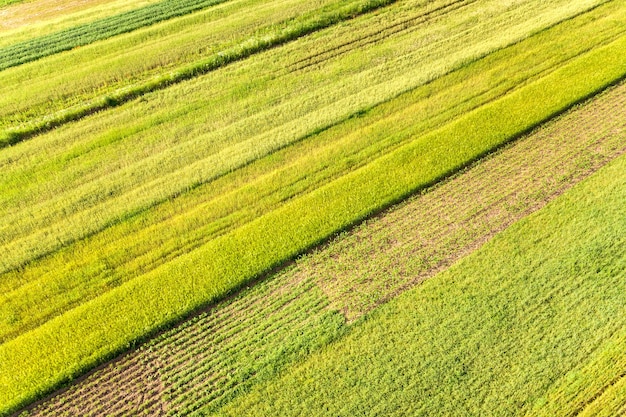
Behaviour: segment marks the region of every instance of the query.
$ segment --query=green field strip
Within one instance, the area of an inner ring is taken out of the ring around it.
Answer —
[[[622,375],[614,384],[609,386],[602,394],[584,407],[584,409],[576,416],[585,417],[595,416],[600,417],[609,417],[619,415],[624,415],[626,412],[626,375]]]
[[[620,85],[552,122],[425,194],[415,197],[333,241],[322,249],[296,262],[295,266],[242,292],[235,300],[228,300],[211,309],[209,314],[193,318],[140,348],[136,355],[143,355],[147,368],[136,368],[127,363],[136,363],[134,354],[115,362],[36,408],[30,415],[71,415],[86,409],[93,399],[103,400],[101,407],[112,416],[123,415],[137,390],[143,392],[144,401],[172,410],[173,414],[181,415],[181,408],[172,409],[171,404],[190,404],[209,401],[222,390],[228,380],[211,378],[210,370],[222,368],[213,358],[223,356],[229,357],[277,325],[268,320],[292,297],[302,306],[300,295],[309,292],[316,281],[328,293],[328,277],[339,277],[346,288],[359,281],[357,290],[381,298],[378,288],[365,285],[369,281],[379,282],[383,287],[393,284],[390,278],[404,275],[406,281],[430,268],[429,274],[436,273],[427,265],[416,265],[411,259],[430,253],[428,246],[440,246],[446,253],[455,252],[457,258],[474,249],[476,236],[489,236],[541,206],[624,150],[624,119],[619,112],[624,111],[625,85]],[[433,241],[430,237],[439,234],[436,223],[442,217],[448,217],[459,226],[445,231],[455,243],[467,233],[475,237],[462,243],[466,248]],[[169,375],[161,391],[151,394],[144,388],[135,388],[142,375],[154,373],[155,365],[162,375]],[[198,395],[184,395],[194,388],[188,381],[197,381]],[[331,302],[332,310],[344,308],[336,300]],[[604,367],[596,365],[588,366],[597,373]],[[361,312],[370,305],[368,300],[362,301]],[[474,219],[469,224],[466,216],[460,206]],[[491,223],[491,229],[483,230],[483,222]],[[312,317],[312,310],[304,307],[308,318]],[[429,238],[425,243],[420,237],[423,233]],[[292,319],[298,315],[290,313],[286,316]],[[182,378],[186,381],[184,386],[178,385]],[[213,404],[210,409],[217,410],[220,406]],[[520,171],[519,166],[525,166],[527,172]],[[233,322],[239,316],[247,319]]]
[[[480,249],[443,273],[385,305],[352,329],[349,334],[275,380],[257,387],[252,393],[217,414],[225,416],[350,415],[464,415],[528,415],[534,404],[554,382],[570,371],[587,363],[606,342],[619,342],[619,357],[623,364],[626,279],[626,227],[623,202],[626,197],[626,157],[621,157],[543,209],[509,228]],[[559,408],[545,415],[570,415],[566,409]],[[573,373],[570,382],[582,382],[582,376]]]
[[[626,150],[626,86],[622,84],[519,141],[496,157],[481,162],[462,175],[422,195],[416,196],[397,206],[382,220],[376,219],[352,230],[349,235],[325,249],[309,269],[317,276],[317,281],[331,300],[332,307],[343,312],[349,321],[354,321],[373,308],[448,266],[517,220],[534,211],[584,177]],[[533,161],[531,170],[527,161]]]
[[[120,284],[149,271],[275,208],[287,200],[301,195],[365,163],[416,135],[437,127],[466,112],[499,96],[513,87],[561,63],[551,51],[550,45],[562,45],[562,35],[574,36],[577,44],[581,33],[598,32],[599,25],[576,25],[576,32],[572,27],[573,22],[499,52],[367,113],[366,117],[356,118],[282,152],[239,173],[224,177],[219,184],[210,184],[84,241],[71,245],[54,255],[24,269],[3,275],[0,281],[0,339],[6,341],[64,311],[101,294]],[[208,229],[212,223],[221,226]],[[515,65],[511,57],[518,57]],[[569,54],[559,59],[570,59]]]
[[[336,337],[344,321],[339,315],[326,310],[327,300],[310,280],[292,280],[279,275],[256,286],[237,298],[223,303],[218,307],[193,319],[186,326],[163,334],[139,351],[144,355],[140,360],[134,355],[129,356],[97,378],[104,385],[111,384],[129,389],[129,394],[135,388],[146,395],[146,413],[158,414],[162,409],[169,415],[187,415],[209,402],[217,404],[248,390],[259,378],[266,379],[296,358]],[[97,407],[80,403],[80,398],[91,393],[80,389],[68,395],[63,403],[43,405],[34,409],[29,415],[72,415],[77,412],[90,415],[105,413],[109,415],[123,415],[142,405],[136,400],[115,400],[116,395],[104,395]],[[147,369],[136,365],[145,362],[164,364],[153,371],[166,386],[161,392],[151,392],[140,384]]]
[[[323,39],[314,37],[260,55],[255,60],[225,68],[195,82],[184,84],[155,95],[151,100],[134,102],[65,128],[2,152],[0,158],[6,163],[1,194],[9,200],[4,206],[22,210],[20,216],[10,212],[3,214],[0,227],[8,255],[3,261],[5,271],[76,240],[97,232],[134,214],[300,140],[361,110],[430,80],[433,70],[444,74],[474,54],[458,42],[431,43],[426,46],[434,49],[433,66],[414,67],[409,56],[400,55],[383,62],[373,60],[382,50],[389,54],[388,44],[374,45],[369,54],[351,54],[325,64],[323,68],[331,74],[345,65],[366,65],[355,73],[339,78],[328,78],[318,70],[291,74],[267,82],[262,77],[254,78],[253,86],[240,84],[241,77],[250,78],[251,67],[267,76],[267,68],[280,67],[281,58],[310,42],[319,44]],[[476,48],[488,51],[520,36],[535,27],[533,20],[509,31],[505,40],[495,23],[484,28],[492,37],[481,37]],[[402,48],[415,48],[410,32],[399,40]],[[539,21],[556,19],[563,10],[550,9]],[[444,40],[447,34],[442,26],[428,27],[423,30],[434,31]],[[243,99],[233,98],[233,93],[249,88],[253,91]],[[439,56],[448,46],[459,49],[458,54]],[[69,146],[79,146],[58,159],[54,156]],[[494,19],[504,19],[500,24],[509,24],[508,15],[495,14]],[[474,24],[461,18],[463,31]],[[348,25],[339,29],[355,34]],[[20,193],[15,192],[14,182],[20,183]],[[86,149],[81,149],[83,140],[91,143]],[[256,95],[260,88],[264,95],[261,100]],[[291,83],[292,89],[285,89],[287,80]],[[119,127],[111,131],[111,121]],[[563,6],[569,13],[572,5]],[[267,102],[271,107],[261,110]],[[366,22],[355,19],[354,24]],[[384,71],[372,70],[381,66]]]
[[[27,1],[25,0],[0,0],[0,7],[4,7],[15,4],[17,4]]]
[[[87,23],[157,2],[162,0],[141,0],[137,1],[125,0],[30,0],[24,2],[16,3],[0,11],[0,48],[22,41],[39,37],[77,25]]]
[[[128,346],[133,341],[230,292],[251,279],[293,257],[341,230],[451,173],[484,154],[520,135],[547,119],[620,79],[626,74],[626,64],[620,59],[626,49],[626,37],[583,55],[545,77],[402,147],[353,172],[242,227],[213,241],[188,255],[121,286],[52,320],[36,329],[0,346],[0,402],[3,412],[8,412]],[[101,317],[107,317],[107,322],[102,324]]]
[[[577,365],[552,383],[545,393],[535,401],[532,408],[526,415],[531,416],[568,415],[577,416],[600,415],[620,415],[620,410],[626,406],[626,400],[623,394],[625,389],[626,361],[624,350],[626,343],[626,334],[623,328],[618,328],[610,336],[598,343],[597,348],[589,355],[588,360]],[[626,271],[622,265],[608,265],[613,273],[623,278]],[[624,180],[622,175],[622,186]]]
[[[51,34],[0,48],[0,71],[45,57],[115,36],[133,31],[146,26],[187,14],[216,5],[227,0],[163,0],[163,1],[101,19],[90,23],[79,25]]]
[[[0,146],[15,143],[73,120],[79,119],[96,111],[118,105],[136,97],[200,75],[273,46],[279,45],[332,24],[341,14],[360,13],[382,6],[390,2],[369,1],[356,12],[345,9],[338,15],[323,18],[314,14],[310,19],[303,15],[288,24],[287,29],[281,25],[268,25],[251,37],[242,37],[243,33],[230,36],[221,29],[212,27],[208,29],[224,36],[229,41],[221,46],[213,40],[207,41],[207,22],[195,17],[187,19],[187,23],[173,21],[170,25],[169,36],[165,36],[163,27],[155,28],[150,32],[164,40],[146,43],[147,33],[143,32],[91,48],[86,48],[36,63],[36,67],[30,66],[0,73],[0,85],[12,86],[20,84],[19,93],[13,88],[0,95],[0,124],[3,128]],[[251,10],[244,14],[248,20],[257,20],[263,24],[268,19],[274,19],[276,15],[263,19]],[[230,30],[247,25],[243,22],[226,28]],[[53,69],[59,66],[69,69],[60,74]],[[237,3],[232,6],[236,9],[246,8],[243,4]],[[452,2],[454,7],[463,6],[464,2]],[[208,58],[206,43],[212,44]],[[178,36],[172,38],[172,30],[177,30]],[[233,36],[239,37],[240,41],[232,43]],[[156,71],[156,68],[167,69],[166,73]],[[139,48],[138,41],[143,42],[143,47]],[[214,15],[211,10],[206,16]]]
[[[15,94],[7,95],[0,104],[2,117],[0,124],[7,127],[0,138],[0,147],[8,146],[66,123],[121,104],[140,96],[198,76],[252,55],[393,3],[396,0],[363,0],[359,1],[326,1],[321,4],[299,1],[267,4],[259,1],[227,3],[232,10],[225,8],[218,13],[211,10],[199,17],[193,16],[185,22],[173,22],[167,25],[170,29],[159,27],[149,31],[163,40],[145,40],[151,36],[142,32],[124,39],[111,41],[112,45],[97,45],[91,50],[77,52],[81,56],[61,56],[50,62],[41,62],[35,69],[28,67],[0,75],[4,82],[24,85],[20,92],[20,101],[16,105]],[[64,64],[73,69],[72,73],[59,74],[51,69]],[[240,16],[232,16],[234,10]]]

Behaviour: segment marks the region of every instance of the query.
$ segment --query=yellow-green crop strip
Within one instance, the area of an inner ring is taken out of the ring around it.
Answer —
[[[276,1],[268,3],[258,0],[230,2],[187,17],[178,19],[83,49],[0,73],[0,78],[6,86],[4,100],[0,100],[0,126],[6,127],[0,138],[0,147],[16,143],[34,135],[101,110],[115,106],[142,95],[200,75],[264,50],[268,49],[392,3],[397,0],[328,0],[314,3],[301,0]],[[59,74],[56,68],[60,66],[72,69]],[[20,87],[18,93],[14,90],[16,85]]]
[[[85,24],[109,16],[160,1],[161,0],[28,0],[11,5],[0,10],[0,47],[6,46],[59,31],[80,24]]]
[[[0,7],[5,7],[9,5],[20,3],[26,0],[0,0]]]
[[[79,304],[102,294],[114,287],[152,270],[277,207],[285,201],[302,195],[366,163],[416,136],[424,133],[500,96],[518,85],[546,74],[573,57],[613,37],[618,26],[614,24],[615,15],[605,7],[565,23],[496,53],[347,121],[235,172],[105,230],[88,239],[81,240],[52,255],[18,270],[3,274],[0,280],[0,341],[4,342]],[[559,47],[563,54],[557,57],[552,51],[553,47]]]
[[[341,335],[347,326],[346,319],[351,320],[398,290],[397,285],[433,276],[441,263],[457,259],[496,232],[533,211],[626,150],[626,106],[626,84],[622,84],[571,110],[462,173],[368,221],[277,273],[244,289],[235,297],[227,299],[112,362],[37,405],[22,417],[72,416],[76,414],[122,416],[130,412],[157,415],[164,410],[170,415],[194,415],[200,407],[205,415],[214,412],[255,385],[268,382],[289,365]]]
[[[135,340],[226,294],[253,278],[318,243],[338,231],[424,187],[527,131],[538,124],[622,78],[626,73],[626,63],[622,58],[626,52],[626,36],[609,44],[582,55],[552,73],[498,100],[481,107],[446,125],[414,140],[362,167],[210,242],[193,252],[125,284],[46,323],[38,328],[0,346],[0,402],[3,412],[10,411],[127,346]]]
[[[88,23],[74,26],[58,32],[20,42],[0,48],[0,71],[58,53],[131,31],[166,20],[216,5],[226,0],[163,0],[157,3],[151,4]]]
[[[531,1],[508,13],[503,13],[498,2],[490,2],[491,8],[473,4],[425,25],[417,25],[414,29],[300,70],[285,70],[290,64],[310,57],[309,51],[326,46],[332,48],[331,39],[360,39],[378,31],[372,23],[380,19],[389,25],[424,12],[416,7],[389,8],[353,21],[348,25],[332,28],[196,79],[59,129],[18,146],[0,151],[0,165],[4,172],[0,187],[3,203],[0,209],[0,244],[7,255],[0,261],[0,271],[5,272],[58,249],[62,246],[100,231],[130,216],[245,165],[359,112],[446,73],[470,59],[516,41],[554,21],[568,17],[576,7],[561,0],[561,9],[546,3],[543,15]],[[511,14],[515,16],[535,15],[501,34],[510,24]],[[416,50],[416,31],[431,41]],[[484,19],[484,26],[476,26],[473,18],[477,14]],[[413,66],[411,59],[420,59],[423,65]]]
[[[269,383],[264,384],[217,414],[221,416],[322,416],[355,415],[381,416],[482,415],[515,416],[618,415],[626,404],[625,396],[618,397],[626,367],[626,240],[626,156],[622,156],[543,209],[509,228],[479,250],[444,272],[383,306],[353,328],[349,334]]]

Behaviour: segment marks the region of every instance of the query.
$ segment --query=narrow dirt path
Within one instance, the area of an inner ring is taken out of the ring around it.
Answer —
[[[272,377],[283,368],[305,356],[312,350],[339,336],[349,323],[403,291],[432,276],[480,246],[514,222],[542,207],[609,161],[626,151],[626,84],[622,84],[564,115],[452,178],[372,219],[269,278],[256,284],[194,318],[144,344],[140,348],[101,367],[68,388],[33,406],[25,415],[40,416],[64,416],[189,415],[200,409],[214,411],[255,384]]]

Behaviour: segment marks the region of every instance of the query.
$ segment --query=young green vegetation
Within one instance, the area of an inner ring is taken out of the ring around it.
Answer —
[[[476,252],[444,272],[383,306],[353,328],[347,336],[294,367],[271,383],[265,383],[217,414],[225,416],[331,416],[366,415],[370,416],[489,415],[507,416],[568,415],[590,412],[606,400],[605,416],[624,409],[626,398],[618,396],[626,369],[626,227],[625,203],[626,199],[626,157],[621,157],[542,210],[512,226]]]
[[[0,415],[34,399],[156,331],[221,298],[340,231],[455,172],[624,77],[626,44],[625,1],[526,1],[324,0],[318,2],[241,0],[234,1],[88,46],[0,72],[0,77],[20,76],[37,82],[25,89],[10,86],[4,108],[38,133],[42,117],[58,128],[0,151],[0,363]],[[320,284],[328,300],[352,320],[408,283],[390,285],[390,293],[350,301],[330,283]],[[81,81],[79,57],[93,60],[94,66],[81,69],[96,74],[85,84],[65,84],[67,75]],[[82,116],[96,109],[105,110],[72,123],[58,112]],[[110,60],[125,42],[130,53]],[[107,79],[117,70],[115,86],[109,91]],[[66,66],[50,66],[57,59],[69,59]],[[220,385],[226,399],[234,394]]]
[[[365,117],[353,118],[337,126],[210,183],[106,229],[90,238],[78,241],[55,253],[20,269],[5,273],[0,284],[0,340],[4,342],[83,302],[98,296],[123,283],[148,272],[276,208],[285,201],[301,196],[359,167],[410,140],[500,96],[523,82],[551,71],[560,64],[593,45],[578,41],[580,34],[601,32],[605,14],[598,9],[590,16],[582,17],[520,43],[370,110]],[[569,42],[578,46],[557,58],[546,45],[562,45]],[[83,173],[80,159],[75,161],[79,173]],[[26,190],[19,176],[15,183],[21,182],[22,198]],[[4,190],[11,190],[11,182]]]
[[[43,36],[66,29],[75,25],[87,23],[160,1],[160,0],[29,0],[4,8],[0,12],[0,48],[23,41]]]
[[[223,65],[320,29],[352,16],[389,4],[392,0],[330,0],[314,3],[294,0],[284,3],[250,0],[234,2],[227,2],[218,7],[159,24],[152,27],[47,58],[0,73],[0,105],[0,144],[14,143],[33,134],[129,100],[140,95],[215,69]],[[375,15],[369,22],[369,26],[361,25],[358,33],[336,32],[347,40],[363,38],[360,42],[404,31],[438,17],[449,8],[467,8],[467,13],[461,14],[465,19],[491,12],[459,1],[446,0],[433,2],[419,1],[396,5],[381,13],[396,15],[396,21],[383,22]],[[575,5],[552,4],[553,9],[538,10],[547,24],[562,20],[565,14],[581,12],[601,2],[586,0]],[[537,30],[537,17],[530,10],[511,12],[509,18],[529,21],[516,27],[525,30]],[[437,40],[445,35],[443,27],[437,32],[420,30],[424,40],[434,36]],[[482,38],[465,34],[460,40],[471,43]],[[459,49],[459,44],[447,46],[451,52]],[[445,48],[438,52],[438,58],[442,59]],[[503,41],[494,39],[491,48]],[[349,43],[340,49],[351,50]],[[475,28],[478,33],[489,28]],[[503,28],[511,22],[500,22]],[[516,37],[514,30],[508,37]],[[61,74],[56,68],[65,68]],[[442,12],[432,14],[443,7]],[[404,16],[398,15],[404,8]],[[302,50],[293,52],[302,55]],[[359,42],[352,47],[359,48]]]
[[[446,125],[414,139],[368,164],[281,206],[211,241],[192,252],[116,288],[15,339],[0,346],[0,403],[9,410],[125,347],[134,340],[210,302],[344,228],[444,176],[528,130],[544,120],[621,78],[626,71],[626,65],[620,58],[626,48],[626,37],[582,55],[558,69],[499,99],[474,110]],[[45,150],[47,141],[43,137],[15,149],[22,151],[36,147]],[[191,164],[192,181],[198,182],[198,165]],[[298,120],[298,125],[310,128],[305,117]],[[15,156],[10,149],[2,153],[3,157]],[[338,104],[344,107],[350,102],[340,100]],[[268,152],[279,146],[271,143]],[[167,185],[176,179],[170,176]],[[162,163],[161,170],[168,170]]]
[[[243,291],[231,300],[225,300],[205,313],[162,335],[35,408],[28,415],[45,416],[99,415],[106,411],[108,416],[135,415],[191,415],[216,411],[254,386],[273,379],[278,372],[345,333],[345,320],[336,311],[341,311],[352,321],[399,290],[435,274],[442,266],[453,262],[515,221],[536,210],[576,182],[624,151],[626,132],[626,86],[622,85],[563,116],[426,193],[413,197],[401,205],[341,236],[319,251],[300,259],[293,265]]]
[[[198,13],[103,43],[0,73],[0,79],[7,86],[5,99],[0,99],[0,125],[6,129],[0,138],[0,147],[17,142],[37,133],[107,108],[123,103],[139,96],[197,76],[259,52],[392,3],[394,0],[327,0],[319,2],[296,0],[269,3],[258,0],[228,2],[221,7]],[[72,70],[60,73],[54,69],[60,66],[70,66]],[[17,94],[7,87],[21,86]]]
[[[0,7],[4,7],[10,5],[20,3],[24,1],[25,0],[0,0]]]
[[[91,43],[153,24],[218,4],[227,0],[163,0],[163,1],[89,23],[81,25],[74,26],[59,32],[17,43],[0,49],[0,71],[4,69],[22,64],[64,51]]]
[[[389,54],[390,48],[414,47],[414,32],[384,40],[365,49],[349,51],[315,70],[285,71],[285,67],[307,57],[312,48],[333,47],[326,36],[313,37],[261,55],[256,59],[228,67],[192,82],[180,85],[144,99],[57,130],[19,147],[5,150],[0,156],[0,162],[5,172],[0,185],[3,201],[0,223],[3,249],[7,255],[0,261],[3,273],[72,242],[99,231],[132,215],[225,174],[341,121],[379,102],[392,98],[409,87],[418,86],[433,77],[432,71],[443,72],[474,53],[464,45],[458,47],[460,55],[446,55],[442,64],[440,54],[451,46],[449,41],[428,43],[424,53],[433,48],[432,66],[415,67],[398,52],[397,58],[381,61],[373,58],[379,54]],[[501,37],[496,21],[486,27],[495,38],[480,37],[476,48],[486,48]],[[359,39],[359,31],[348,25],[323,33],[342,40],[341,31]],[[446,39],[451,29],[442,32],[445,21],[426,26]],[[371,27],[370,16],[350,23]],[[341,77],[332,75],[337,71],[345,72],[345,65],[358,67]],[[458,30],[465,32],[475,24],[470,20],[459,25]],[[507,15],[495,14],[493,20],[508,19]],[[573,50],[580,53],[578,45]]]

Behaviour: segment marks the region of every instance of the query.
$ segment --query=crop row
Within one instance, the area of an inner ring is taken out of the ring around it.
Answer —
[[[309,268],[318,276],[317,281],[331,299],[331,306],[345,312],[349,321],[353,321],[388,299],[455,262],[462,256],[514,222],[536,210],[586,176],[626,150],[626,85],[622,84],[516,142],[500,155],[478,163],[468,171],[426,193],[411,198],[381,218],[359,226],[349,234],[321,252]]]
[[[567,114],[427,193],[413,198],[383,215],[332,241],[328,246],[296,262],[293,266],[243,291],[235,299],[225,301],[152,340],[138,350],[36,408],[31,414],[69,416],[79,410],[85,415],[97,415],[105,410],[111,416],[124,414],[140,389],[147,410],[156,415],[161,408],[174,415],[191,415],[216,411],[262,381],[270,380],[295,358],[307,355],[339,334],[324,321],[328,300],[314,284],[319,284],[330,297],[330,308],[361,314],[382,298],[387,298],[415,279],[434,275],[435,271],[429,264],[418,265],[412,261],[434,251],[455,260],[510,223],[537,209],[610,159],[624,152],[626,86],[622,84]],[[598,376],[614,365],[613,356],[600,358],[588,367]],[[162,385],[158,391],[141,385],[148,374],[156,375]],[[588,399],[597,388],[577,385],[570,389]],[[616,396],[621,386],[617,378],[603,397]],[[343,287],[350,294],[361,293],[352,300],[341,296]],[[296,342],[304,332],[316,336]],[[343,327],[343,322],[332,320],[333,325]],[[313,310],[310,305],[322,305]]]
[[[0,48],[31,39],[42,37],[49,34],[59,32],[70,27],[91,22],[161,1],[162,0],[90,0],[78,2],[74,0],[30,0],[4,8],[2,12],[3,18],[0,22]]]
[[[343,229],[465,166],[470,162],[514,139],[551,117],[624,77],[626,65],[621,58],[626,50],[626,37],[580,56],[537,81],[479,108],[432,132],[425,134],[364,166],[302,197],[288,201],[281,207],[212,241],[191,253],[110,291],[23,335],[0,346],[0,400],[6,412],[126,346],[134,340],[213,301]]]
[[[25,0],[0,0],[0,7],[4,7],[10,5],[19,3]]]
[[[270,383],[265,383],[219,412],[223,416],[376,415],[396,416],[413,415],[579,415],[580,407],[624,374],[626,364],[624,360],[626,313],[626,224],[624,214],[626,155],[614,161],[543,209],[506,230],[490,243],[444,272],[383,306],[341,340],[290,369]],[[597,404],[602,416],[624,407],[624,398],[613,397],[613,403]]]
[[[399,72],[400,81],[394,87],[382,73],[368,71],[369,75],[383,78],[375,96],[357,88],[362,78],[354,78],[349,86],[357,96],[345,98],[319,111],[314,111],[315,100],[322,106],[337,94],[301,94],[301,88],[294,88],[295,96],[285,103],[249,117],[244,116],[255,109],[247,106],[255,96],[233,102],[230,106],[221,105],[228,96],[220,86],[240,81],[227,70],[217,83],[198,85],[203,97],[213,96],[199,87],[205,87],[224,97],[200,106],[184,106],[195,101],[192,94],[187,94],[185,100],[180,99],[185,90],[172,94],[168,92],[177,103],[163,103],[158,96],[143,104],[120,108],[38,139],[34,142],[12,149],[6,149],[0,156],[5,166],[5,174],[0,185],[6,208],[20,209],[20,216],[7,210],[3,214],[1,227],[7,256],[2,259],[5,271],[55,250],[73,241],[95,233],[118,221],[188,190],[287,144],[295,142],[335,120],[348,117],[362,105],[387,98],[407,82],[419,82],[419,78],[412,77],[412,72],[427,73],[429,68],[423,67],[407,72],[391,64],[384,65]],[[269,84],[255,79],[255,90],[270,96],[260,106],[284,95],[284,77]],[[307,84],[321,75],[318,71],[309,71],[306,77],[301,73],[288,76],[290,82]],[[217,113],[216,121],[202,123],[197,119],[201,112]],[[247,131],[253,128],[265,131],[256,137],[249,137]],[[249,65],[238,69],[241,77],[250,74]],[[120,116],[131,120],[127,126],[121,126]],[[433,48],[447,48],[446,42],[440,45],[432,42]],[[225,150],[225,138],[235,142]],[[351,63],[351,56],[346,56],[341,63]],[[375,62],[369,57],[363,57],[361,62]],[[412,43],[411,36],[404,36],[403,41]],[[264,68],[273,64],[263,59]],[[267,58],[275,60],[275,50]],[[296,113],[294,105],[304,106]],[[111,127],[112,122],[119,122],[116,128]],[[156,146],[155,139],[165,142]],[[157,105],[169,110],[156,110]],[[215,81],[215,77],[208,77],[206,81]],[[332,70],[331,62],[324,69]],[[229,118],[221,123],[220,116]],[[109,265],[101,265],[105,272]],[[328,39],[320,38],[314,44]],[[304,113],[305,119],[296,119]]]
[[[280,206],[285,201],[305,194],[397,147],[411,138],[441,125],[462,114],[496,98],[519,83],[550,71],[563,61],[551,59],[554,55],[544,46],[579,38],[573,33],[598,33],[604,21],[596,15],[592,25],[575,23],[576,32],[568,25],[504,50],[481,62],[468,66],[437,81],[368,112],[366,117],[356,118],[257,163],[152,210],[69,247],[24,269],[6,274],[0,285],[3,291],[0,317],[7,317],[0,325],[0,333],[5,341],[84,301],[95,297],[124,282],[146,273],[163,264]],[[567,60],[599,40],[595,39],[588,44],[577,42],[577,48],[561,58]],[[523,55],[516,59],[522,49],[534,58]]]
[[[227,0],[164,0],[158,3],[152,4],[92,22],[76,26],[38,38],[31,39],[8,46],[0,48],[0,71],[15,66],[36,60],[41,58],[125,33],[169,19],[191,13],[215,5]]]
[[[247,390],[259,378],[268,378],[297,357],[301,356],[333,335],[340,326],[339,317],[327,311],[325,297],[309,280],[300,280],[295,276],[281,274],[250,288],[234,299],[220,304],[186,324],[163,334],[141,348],[138,352],[94,375],[81,387],[72,387],[58,401],[54,399],[37,407],[31,414],[71,415],[79,409],[83,415],[97,415],[102,412],[112,415],[124,415],[127,403],[134,402],[129,397],[137,394],[131,387],[138,387],[151,371],[163,387],[156,393],[152,387],[140,388],[148,411],[164,407],[172,415],[186,415],[208,403],[219,404]],[[152,369],[156,364],[160,364],[157,369]]]
[[[217,12],[213,9],[192,15],[187,18],[174,20],[147,30],[121,37],[64,55],[59,55],[29,66],[0,74],[1,81],[20,86],[19,101],[15,101],[16,93],[11,93],[0,102],[0,124],[6,128],[0,144],[8,145],[97,111],[115,106],[147,93],[187,80],[268,49],[384,6],[396,0],[351,0],[345,1],[327,0],[318,4],[296,0],[269,3],[256,0],[249,1],[228,3]],[[71,70],[60,75],[53,69],[60,65],[67,65]]]

